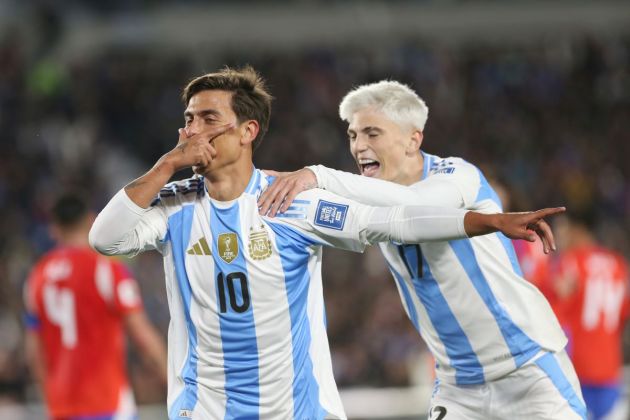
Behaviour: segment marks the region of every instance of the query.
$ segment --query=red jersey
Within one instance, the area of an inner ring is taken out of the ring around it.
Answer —
[[[547,288],[548,284],[549,264],[550,259],[548,254],[544,253],[541,241],[537,236],[535,243],[523,240],[516,240],[512,242],[523,273],[523,277],[538,288],[546,296],[549,301],[550,297]]]
[[[107,416],[122,411],[135,410],[133,399],[129,394],[125,365],[125,348],[123,318],[125,314],[142,308],[137,286],[129,272],[121,263],[99,255],[89,248],[70,248],[60,247],[46,254],[35,266],[27,282],[26,301],[28,326],[38,331],[42,344],[46,369],[44,390],[50,415],[57,418],[94,415]]]
[[[570,250],[560,255],[558,263],[554,271],[553,282],[568,282],[570,293],[565,299],[559,296],[553,307],[561,323],[568,333],[570,341],[569,351],[578,376],[583,383],[591,385],[607,385],[619,381],[622,364],[622,355],[621,336],[624,324],[628,314],[629,303],[628,294],[628,267],[623,257],[609,250],[596,246],[587,246]]]

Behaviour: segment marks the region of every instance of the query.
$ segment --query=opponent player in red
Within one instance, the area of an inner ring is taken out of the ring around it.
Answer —
[[[550,288],[549,276],[551,259],[549,254],[544,254],[539,238],[532,242],[521,240],[517,240],[513,241],[514,248],[525,279],[529,281],[539,289],[548,300],[555,312],[555,295]]]
[[[561,252],[558,262],[553,264],[550,278],[554,309],[569,338],[569,352],[579,378],[590,419],[627,419],[627,403],[623,397],[622,372],[622,331],[628,315],[629,304],[628,291],[629,272],[627,263],[622,256],[598,244],[591,232],[593,218],[592,213],[585,211],[568,215],[557,223],[556,231]]]
[[[26,337],[27,358],[32,372],[43,389],[49,416],[55,420],[100,420],[137,418],[136,407],[125,370],[125,327],[135,345],[154,368],[162,381],[166,384],[166,350],[162,339],[145,315],[137,284],[126,267],[121,263],[97,254],[88,246],[88,233],[94,218],[80,196],[66,195],[58,200],[53,209],[51,233],[59,245],[42,257],[34,267],[26,285],[25,296],[27,332]]]

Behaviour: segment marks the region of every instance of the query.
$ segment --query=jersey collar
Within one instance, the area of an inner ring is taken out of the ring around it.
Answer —
[[[423,157],[423,171],[422,180],[426,179],[428,175],[432,165],[435,160],[436,156],[423,152],[425,151],[420,151]]]

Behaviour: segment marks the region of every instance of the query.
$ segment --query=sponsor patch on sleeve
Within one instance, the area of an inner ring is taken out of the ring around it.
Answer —
[[[319,226],[325,227],[338,230],[343,230],[344,225],[348,209],[348,205],[329,202],[321,199],[318,203],[314,223]]]
[[[447,174],[452,174],[455,170],[455,168],[453,167],[447,167],[445,168],[439,169],[435,171],[435,174],[442,174],[440,173]]]

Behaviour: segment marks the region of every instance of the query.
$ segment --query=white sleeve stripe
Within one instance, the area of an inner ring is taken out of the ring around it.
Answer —
[[[97,290],[99,294],[108,305],[111,305],[113,300],[113,293],[114,285],[113,287],[114,280],[111,265],[106,259],[102,258],[98,258],[95,271],[95,279]]]

